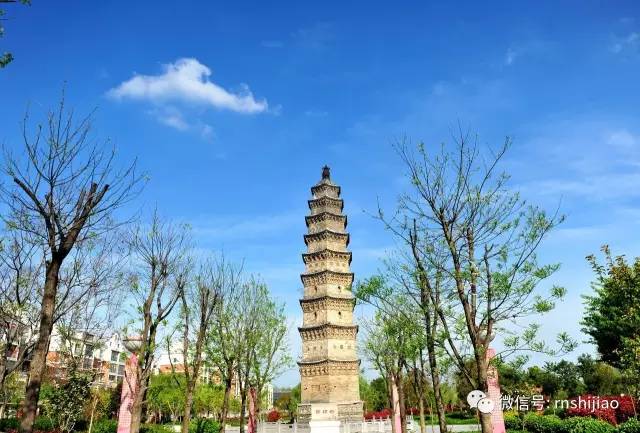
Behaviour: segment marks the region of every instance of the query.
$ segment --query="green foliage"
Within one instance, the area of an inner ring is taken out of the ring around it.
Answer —
[[[184,405],[185,383],[185,378],[184,374],[178,373],[162,374],[154,375],[150,378],[149,387],[147,393],[148,406],[152,410],[168,415],[173,418],[183,411]]]
[[[48,432],[54,430],[55,426],[54,423],[51,418],[42,416],[35,418],[35,420],[33,426],[33,430]]]
[[[94,423],[92,429],[92,433],[117,433],[117,427],[118,421],[114,419],[104,419],[98,421]]]
[[[219,433],[221,425],[216,421],[212,419],[202,418],[198,418],[191,421],[189,427],[189,433]]]
[[[64,433],[68,433],[74,430],[75,425],[80,418],[83,412],[84,404],[90,397],[90,384],[92,380],[91,375],[78,370],[75,362],[72,362],[69,368],[66,382],[55,385],[53,389],[46,408],[47,415],[52,419],[57,427]],[[34,429],[43,430],[49,429],[39,429],[34,426]]]
[[[17,430],[19,427],[20,423],[18,419],[16,418],[3,418],[5,419],[0,419],[0,431],[5,432],[11,430]]]
[[[578,359],[578,367],[588,394],[597,395],[611,395],[624,393],[623,378],[621,372],[614,367],[604,362],[595,361],[589,354],[583,354]]]
[[[605,421],[592,418],[580,417],[572,417],[564,420],[562,424],[563,433],[614,433],[615,429],[612,425]]]
[[[636,418],[632,418],[630,419],[624,423],[619,425],[617,429],[618,433],[640,433],[640,421]]]
[[[629,263],[624,256],[613,257],[607,245],[601,248],[604,255],[604,264],[600,263],[593,254],[587,258],[596,276],[595,280],[592,284],[594,295],[584,297],[585,313],[582,322],[584,332],[588,334],[596,345],[601,358],[615,367],[622,367],[625,349],[626,340],[633,339],[640,334],[640,310],[637,306],[637,301],[640,297],[640,257]]]
[[[4,68],[13,60],[13,56],[10,52],[6,52],[0,56],[0,68]],[[4,9],[0,9],[0,37],[4,36],[4,28],[1,22],[5,20],[4,17],[5,13]],[[31,0],[20,0],[20,3],[27,5],[31,5]]]
[[[172,429],[164,425],[156,424],[142,424],[140,428],[140,432],[138,433],[175,433]]]
[[[516,413],[505,413],[504,416],[505,427],[507,430],[519,430],[519,431],[523,430],[523,421],[521,417]]]
[[[532,433],[560,433],[563,429],[563,421],[558,417],[554,415],[540,415],[533,413],[529,413],[524,416],[523,423],[525,430]]]

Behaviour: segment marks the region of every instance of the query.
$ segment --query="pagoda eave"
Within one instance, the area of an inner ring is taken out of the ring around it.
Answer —
[[[316,241],[320,240],[324,237],[333,237],[337,239],[344,239],[346,243],[345,245],[348,246],[350,241],[350,235],[347,233],[342,233],[327,229],[314,233],[304,235],[304,243],[308,246],[310,241]]]
[[[318,251],[311,253],[302,253],[303,262],[306,264],[317,258],[320,259],[324,258],[323,256],[331,255],[339,257],[348,258],[348,263],[351,264],[352,260],[352,253],[348,251],[346,252],[333,250],[328,248],[324,248],[326,249]]]

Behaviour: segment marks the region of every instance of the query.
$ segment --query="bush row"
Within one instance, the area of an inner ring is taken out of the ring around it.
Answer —
[[[198,418],[191,421],[189,431],[191,433],[219,433],[220,429],[219,423],[211,419]],[[94,422],[92,429],[92,433],[117,433],[117,420],[108,419],[105,419]],[[39,417],[34,424],[34,432],[45,433],[50,433],[57,432],[57,430],[49,418]],[[140,429],[140,433],[174,433],[174,430],[167,426],[158,424],[143,424]],[[19,420],[15,418],[0,419],[0,432],[12,433],[17,432],[19,425]],[[88,430],[88,424],[84,423],[76,423],[75,431],[80,432]]]
[[[539,415],[534,413],[530,413],[522,417],[510,414],[505,414],[505,425],[507,430],[512,432],[519,431],[525,431],[531,433],[640,433],[640,421],[634,418],[631,418],[616,427],[610,423],[602,420],[589,417],[571,417],[562,419],[554,415]]]

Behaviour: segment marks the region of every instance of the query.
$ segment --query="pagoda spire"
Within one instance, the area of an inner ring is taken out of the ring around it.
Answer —
[[[351,290],[354,277],[350,270],[352,254],[348,251],[349,235],[346,230],[347,219],[343,212],[343,201],[340,196],[341,188],[330,180],[330,168],[325,165],[322,170],[322,179],[311,188],[312,197],[308,202],[310,213],[305,219],[308,229],[304,239],[308,251],[301,255],[306,269],[301,275],[303,294],[300,304],[303,311],[303,323],[299,330],[302,341],[302,355],[298,363],[301,376],[301,403],[299,407],[299,420],[303,422],[315,419],[352,420],[361,420],[363,409],[359,394],[359,369],[360,361],[357,356],[356,343],[358,328],[353,319],[355,300]]]

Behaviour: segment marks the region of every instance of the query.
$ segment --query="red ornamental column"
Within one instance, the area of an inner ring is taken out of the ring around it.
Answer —
[[[134,397],[137,391],[137,364],[138,360],[136,355],[134,352],[127,360],[125,366],[125,375],[122,386],[121,401],[119,411],[117,433],[129,433],[131,425],[131,408]]]
[[[493,433],[506,433],[502,408],[501,394],[499,385],[499,381],[497,368],[493,364],[489,364],[488,373],[488,398],[494,402],[495,406],[491,414],[491,418],[493,430]],[[496,353],[494,348],[489,348],[486,355],[488,361],[495,357]]]
[[[257,431],[256,400],[257,396],[255,387],[249,387],[249,411],[248,422],[247,433],[256,433]]]

